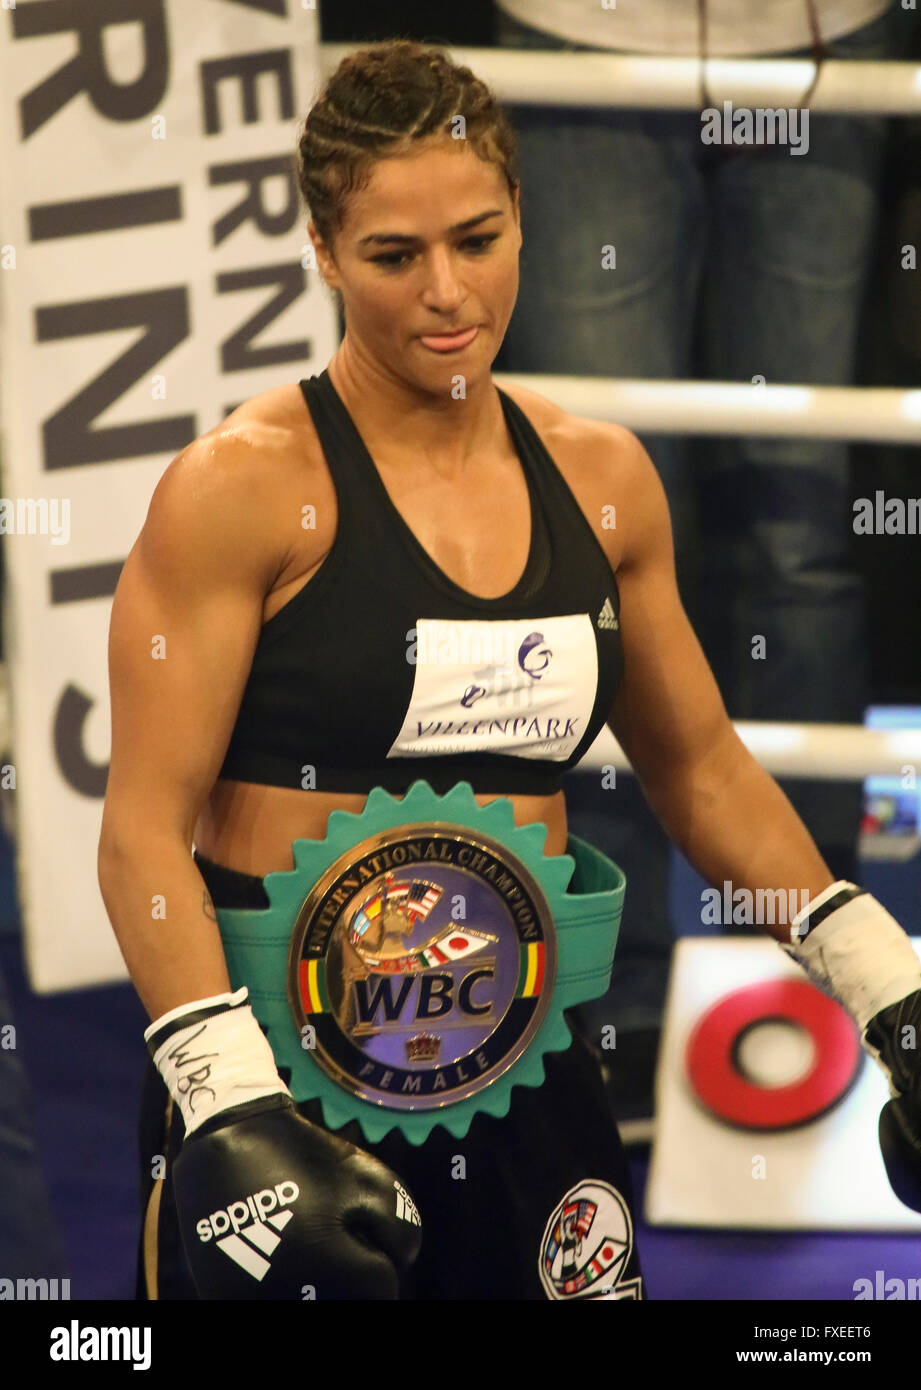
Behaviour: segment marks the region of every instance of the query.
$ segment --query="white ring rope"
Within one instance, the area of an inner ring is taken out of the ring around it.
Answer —
[[[779,436],[904,443],[921,443],[921,391],[892,388],[828,387],[669,380],[653,380],[508,373],[494,376],[500,386],[506,381],[537,391],[571,414],[612,421],[634,430],[658,433]]]
[[[700,110],[702,61],[697,57],[653,57],[599,52],[569,53],[493,48],[449,48],[452,59],[468,66],[493,89],[502,103],[559,106]],[[921,113],[921,64],[898,61],[828,61],[823,62],[819,80],[808,105],[811,113],[909,116]],[[714,102],[732,101],[735,106],[787,108],[799,106],[816,73],[813,59],[707,58],[704,69],[708,91]],[[368,44],[320,44],[320,64],[325,78],[347,54],[366,48]]]
[[[871,730],[858,725],[733,721],[737,734],[758,762],[775,776],[829,780],[861,780],[869,776],[898,776],[909,788],[921,775],[921,730]],[[619,770],[630,770],[630,764],[619,744],[608,729],[604,729],[578,765],[577,771],[599,770],[608,764]]]

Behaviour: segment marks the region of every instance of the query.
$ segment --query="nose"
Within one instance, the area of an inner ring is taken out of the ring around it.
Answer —
[[[456,310],[464,301],[466,293],[459,277],[457,259],[452,249],[444,246],[436,246],[431,251],[427,260],[427,272],[424,299],[427,306],[448,313]]]

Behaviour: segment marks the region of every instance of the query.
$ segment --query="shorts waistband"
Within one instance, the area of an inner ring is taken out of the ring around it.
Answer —
[[[262,877],[241,872],[216,863],[199,853],[197,849],[192,852],[194,860],[201,873],[215,908],[239,908],[257,910],[266,908],[271,904]]]

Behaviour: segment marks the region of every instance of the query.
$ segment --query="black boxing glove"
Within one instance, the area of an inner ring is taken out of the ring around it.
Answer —
[[[880,1146],[891,1188],[902,1203],[921,1212],[921,962],[902,927],[871,894],[851,883],[839,880],[811,901],[791,924],[791,941],[781,947],[804,967],[813,983],[847,1008],[859,1027],[864,1048],[882,1068],[888,1080],[892,1099],[882,1108],[878,1128]]]
[[[353,1145],[302,1118],[277,1071],[271,1049],[250,1009],[247,989],[181,1006],[158,1019],[144,1032],[149,1051],[185,1121],[186,1138],[173,1166],[173,1183],[182,1241],[200,1299],[396,1299],[401,1277],[416,1259],[421,1243],[420,1218],[411,1197],[389,1168]]]
[[[921,988],[884,1009],[871,1020],[866,1030],[865,1046],[882,1067],[888,1079],[892,1099],[884,1106],[879,1119],[879,1140],[890,1184],[898,1197],[906,1205],[921,1212],[921,1051]]]

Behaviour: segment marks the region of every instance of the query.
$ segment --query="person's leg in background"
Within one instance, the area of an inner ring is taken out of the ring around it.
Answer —
[[[0,1279],[31,1279],[59,1281],[66,1273],[59,1234],[53,1216],[33,1132],[32,1103],[25,1072],[20,1059],[21,1037],[12,1018],[5,981],[0,973]],[[58,1296],[67,1297],[62,1284],[57,1283]]]
[[[868,690],[864,586],[849,557],[852,515],[848,445],[834,440],[744,437],[700,440],[701,520],[709,566],[701,578],[702,640],[733,719],[861,723]],[[888,126],[884,118],[810,115],[808,152],[793,155],[788,146],[723,152],[713,172],[712,241],[704,288],[701,375],[718,379],[837,385],[853,382],[857,329],[878,220],[878,183]],[[855,878],[861,799],[860,784],[797,779],[781,782],[837,877]],[[891,10],[878,21],[829,45],[832,57],[885,59],[892,56]]]
[[[18,924],[4,912],[0,920],[0,1279],[61,1279],[67,1277],[62,1244],[52,1208],[34,1134],[33,1107],[26,1072],[21,1060],[24,1039],[13,1018],[2,960],[8,946],[11,958],[16,953]],[[0,763],[12,762],[12,743],[5,636],[0,617]],[[11,799],[16,792],[6,788],[0,795],[0,875],[15,877],[14,847],[6,842],[15,839],[15,820]],[[5,590],[4,549],[0,544],[0,600]],[[13,884],[8,886],[9,913],[15,913]]]
[[[519,297],[495,370],[611,377],[686,377],[706,234],[706,201],[695,159],[699,147],[697,115],[518,105],[510,112],[520,142],[523,246]],[[629,880],[620,940],[609,995],[579,1011],[587,1040],[597,1046],[604,1025],[615,1025],[617,1069],[611,1097],[619,1119],[646,1118],[651,1112],[651,1082],[674,936],[668,913],[668,839],[646,804],[635,778],[622,774],[613,790],[602,785],[600,773],[574,773],[570,779],[570,828],[594,843],[622,866]],[[680,438],[643,435],[642,439],[663,478],[672,513],[680,583],[686,604],[693,608],[693,495]],[[580,51],[580,47],[527,27],[497,12],[497,42],[503,47]],[[616,268],[603,268],[604,247],[614,247]]]

